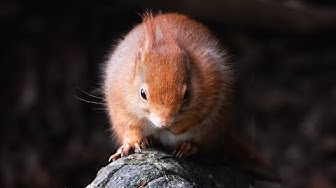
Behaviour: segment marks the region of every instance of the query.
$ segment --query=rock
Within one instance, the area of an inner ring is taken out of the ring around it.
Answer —
[[[177,159],[170,154],[164,152],[151,149],[147,149],[139,153],[132,154],[126,157],[117,160],[100,169],[95,179],[85,188],[108,188],[131,187],[147,187],[178,188],[199,187],[214,188],[218,187],[233,188],[248,188],[253,187],[253,182],[252,178],[234,169],[224,166],[216,167],[215,172],[213,168],[209,168],[196,164],[189,160]]]

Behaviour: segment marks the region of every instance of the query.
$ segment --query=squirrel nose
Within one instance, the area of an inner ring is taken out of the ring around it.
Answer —
[[[151,114],[149,117],[149,119],[155,126],[163,128],[166,128],[172,125],[173,121],[173,118],[162,118],[154,114]]]

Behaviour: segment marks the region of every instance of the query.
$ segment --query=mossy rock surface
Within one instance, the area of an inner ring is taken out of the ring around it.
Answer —
[[[92,183],[87,186],[87,188],[129,188],[144,187],[155,188],[159,187],[166,188],[187,188],[191,187],[196,188],[203,188],[221,187],[230,188],[249,188],[252,184],[251,178],[243,174],[228,167],[220,167],[220,176],[218,179],[218,169],[216,169],[216,175],[213,174],[213,171],[203,166],[198,165],[188,160],[175,159],[172,155],[164,152],[150,149],[146,149],[139,153],[132,154],[124,158],[121,158],[109,164],[101,169]]]

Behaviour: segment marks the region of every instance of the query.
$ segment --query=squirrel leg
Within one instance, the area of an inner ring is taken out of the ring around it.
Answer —
[[[142,135],[140,129],[133,128],[129,128],[124,132],[122,144],[114,154],[110,156],[109,161],[110,162],[116,160],[121,157],[127,156],[129,153],[133,151],[137,153],[141,152],[141,148],[140,144],[142,139],[143,141]]]

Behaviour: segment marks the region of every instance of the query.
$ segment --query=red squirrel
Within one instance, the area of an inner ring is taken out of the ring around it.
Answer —
[[[105,73],[104,80],[104,93],[113,134],[120,147],[109,159],[115,160],[134,151],[139,152],[144,148],[151,147],[154,143],[158,143],[166,148],[170,148],[177,157],[185,157],[200,154],[206,154],[221,152],[231,154],[233,158],[245,160],[254,156],[254,150],[231,131],[231,127],[233,123],[233,89],[234,75],[226,52],[219,43],[215,36],[202,24],[184,15],[175,13],[159,14],[155,16],[148,12],[144,17],[142,22],[134,27],[118,44],[110,55],[104,69]]]

